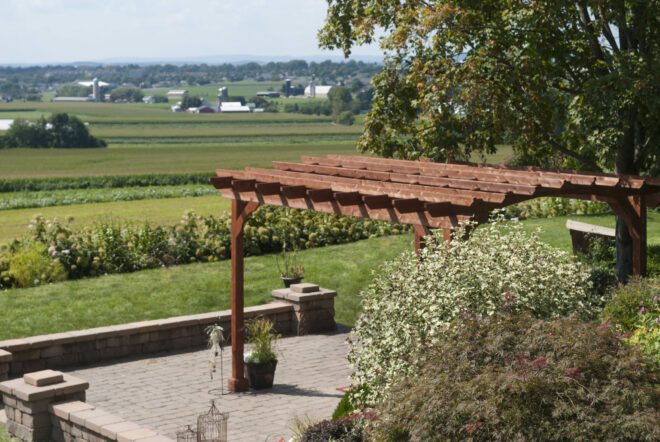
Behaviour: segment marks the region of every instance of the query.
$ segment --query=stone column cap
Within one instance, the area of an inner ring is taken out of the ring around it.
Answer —
[[[290,288],[286,288],[282,289],[278,289],[272,290],[272,296],[279,299],[296,302],[306,302],[335,297],[338,293],[336,291],[323,288],[318,288],[317,291],[305,293],[295,292]]]
[[[25,383],[33,386],[45,386],[55,384],[63,381],[63,372],[48,369],[40,371],[27,374],[23,375],[23,379]]]
[[[84,391],[89,388],[89,383],[73,376],[67,374],[63,374],[63,380],[55,384],[42,386],[36,386],[26,383],[23,378],[20,378],[0,383],[0,392],[10,395],[27,402],[35,401],[44,399],[55,398]]]
[[[292,284],[289,289],[293,292],[298,293],[308,293],[315,292],[319,291],[319,286],[315,284],[311,283],[300,283],[296,284]]]

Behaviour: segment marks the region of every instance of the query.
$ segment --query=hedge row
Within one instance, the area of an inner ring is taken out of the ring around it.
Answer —
[[[158,174],[124,175],[67,177],[41,178],[6,178],[0,179],[0,192],[46,191],[51,190],[78,189],[107,188],[138,187],[195,184],[208,184],[208,178],[215,175],[213,172],[203,173]]]
[[[124,226],[113,224],[101,224],[92,228],[76,231],[56,220],[50,221],[40,217],[31,222],[32,237],[26,240],[17,240],[0,250],[0,288],[28,287],[66,279],[74,279],[105,274],[130,272],[151,268],[196,262],[210,262],[230,258],[231,216],[226,212],[219,216],[200,216],[190,212],[183,216],[180,224],[165,227],[146,224],[140,227]],[[262,206],[249,219],[245,228],[245,252],[247,256],[278,252],[286,245],[287,249],[303,249],[350,242],[372,237],[409,232],[408,226],[350,217],[278,207]]]

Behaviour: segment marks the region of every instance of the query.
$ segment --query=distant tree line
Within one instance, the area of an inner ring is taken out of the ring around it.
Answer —
[[[17,85],[36,85],[48,87],[57,84],[72,83],[81,79],[99,77],[104,81],[116,84],[132,83],[141,87],[149,87],[156,83],[162,82],[179,83],[183,80],[189,84],[205,84],[226,81],[237,81],[248,79],[279,81],[288,76],[305,77],[313,76],[321,83],[331,83],[359,76],[370,77],[382,71],[382,64],[355,61],[339,62],[326,61],[319,63],[300,60],[292,60],[287,62],[251,63],[236,65],[227,63],[218,65],[196,64],[178,66],[170,64],[141,66],[136,64],[120,65],[76,66],[66,65],[18,67],[0,66],[0,78]]]
[[[9,80],[0,80],[0,101],[5,100],[9,101],[14,100],[41,101],[41,94],[36,88],[28,86],[19,82],[16,78]]]
[[[35,148],[91,148],[108,146],[105,141],[91,135],[83,122],[76,117],[63,113],[56,113],[47,118],[42,117],[34,122],[22,119],[16,119],[7,131],[4,136],[0,136],[0,148],[26,147]]]
[[[355,120],[354,116],[370,108],[373,97],[373,90],[369,88],[365,89],[359,89],[363,86],[361,82],[357,81],[352,84],[351,87],[343,86],[336,86],[332,88],[328,94],[328,100],[312,100],[302,103],[286,103],[284,106],[284,112],[308,114],[309,115],[324,115],[328,116],[333,115],[335,122],[346,125],[352,125]]]

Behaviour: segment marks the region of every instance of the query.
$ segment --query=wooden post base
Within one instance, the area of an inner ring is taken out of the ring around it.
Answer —
[[[249,382],[248,380],[244,378],[240,379],[234,378],[229,378],[228,381],[228,389],[233,392],[239,392],[248,391],[249,389]]]

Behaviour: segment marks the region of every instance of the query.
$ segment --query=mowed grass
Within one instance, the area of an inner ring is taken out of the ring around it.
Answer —
[[[205,144],[131,145],[94,149],[37,149],[21,148],[0,150],[0,177],[7,178],[130,174],[208,172],[217,168],[232,169],[242,169],[246,167],[272,167],[272,161],[299,161],[302,155],[326,156],[328,154],[356,155],[355,142],[344,141],[331,143],[278,143],[213,145]]]
[[[71,281],[40,287],[0,292],[0,340],[122,323],[221,310],[230,308],[230,264],[228,260],[217,263],[197,264],[143,271],[130,274],[110,275],[92,279]],[[336,321],[345,324],[353,324],[359,315],[360,293],[372,280],[371,272],[386,260],[394,258],[403,250],[412,248],[412,235],[402,235],[365,240],[350,244],[300,251],[298,257],[306,269],[305,280],[337,290],[336,307]],[[262,304],[271,300],[270,290],[281,287],[274,255],[267,255],[245,259],[245,306]]]
[[[230,308],[230,260],[217,263],[196,264],[66,282],[45,286],[0,292],[0,339],[4,339],[114,324],[220,310]],[[305,281],[338,290],[335,306],[338,323],[353,325],[360,313],[360,291],[364,290],[372,280],[372,274],[384,261],[393,259],[404,251],[413,249],[413,236],[409,234],[365,240],[354,243],[300,251],[298,257],[306,269]],[[245,287],[246,305],[256,305],[270,301],[270,290],[280,287],[275,257],[271,255],[245,258]],[[566,217],[553,219],[531,220],[521,222],[526,230],[541,228],[540,239],[570,253],[570,235],[564,226]],[[649,213],[649,244],[660,244],[659,213]],[[570,218],[601,225],[610,224],[608,217],[576,216]]]
[[[63,222],[70,216],[74,218],[70,225],[74,229],[92,226],[101,222],[123,224],[140,224],[147,222],[156,225],[173,225],[177,223],[187,210],[192,210],[201,215],[219,215],[222,211],[231,209],[230,200],[222,197],[218,192],[217,196],[158,199],[104,203],[80,204],[73,205],[0,211],[0,244],[5,244],[13,240],[29,235],[28,223],[37,215],[43,216],[47,219],[57,218]]]

